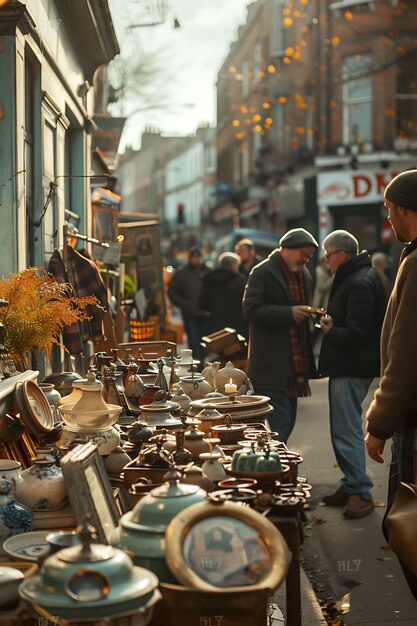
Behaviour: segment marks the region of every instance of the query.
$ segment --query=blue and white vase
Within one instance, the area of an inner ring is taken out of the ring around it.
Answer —
[[[19,484],[16,490],[16,495],[21,502],[35,511],[43,511],[61,509],[66,503],[66,491],[64,479],[61,469],[57,466],[55,457],[44,448],[38,448],[32,466],[21,474],[22,480]]]
[[[32,529],[33,514],[31,510],[23,504],[17,501],[14,497],[10,495],[12,490],[12,481],[4,478],[0,478],[0,546],[10,536],[31,531]]]

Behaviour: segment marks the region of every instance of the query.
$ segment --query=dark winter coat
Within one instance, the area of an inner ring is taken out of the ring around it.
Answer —
[[[292,354],[290,340],[290,327],[293,322],[292,309],[287,283],[276,255],[276,249],[263,261],[252,270],[245,292],[243,300],[243,311],[245,319],[249,321],[249,338],[248,375],[253,383],[256,392],[261,393],[269,390],[280,391],[285,391],[291,386],[293,379]],[[313,281],[310,272],[304,267],[303,272],[306,300],[305,304],[309,304],[312,294]],[[310,378],[315,377],[315,368],[309,332],[307,332],[308,344],[308,354],[310,366]],[[308,321],[301,322],[308,326]]]
[[[202,278],[210,271],[204,264],[200,270],[196,268],[189,262],[186,266],[178,270],[174,275],[168,289],[168,296],[173,305],[180,309],[184,320],[185,319],[204,316],[207,314],[199,307],[199,300],[202,284]]]
[[[247,266],[242,263],[240,264],[239,269],[239,273],[244,276],[247,281],[247,279],[252,269],[258,264],[262,261],[262,258],[257,255],[255,255],[255,256],[252,260],[249,266]]]
[[[333,318],[334,326],[323,338],[319,361],[319,372],[320,376],[343,377],[377,377],[380,372],[380,335],[386,308],[386,295],[377,273],[373,267],[368,253],[364,251],[340,266],[336,271],[330,293],[327,309],[329,315]]]
[[[242,307],[242,300],[246,282],[245,278],[229,269],[222,268],[218,268],[207,274],[203,279],[203,285],[200,295],[199,304],[200,308],[209,312],[208,325],[209,325],[208,332],[211,333],[227,327],[233,328],[245,337],[247,337],[248,329],[248,325],[243,316]]]

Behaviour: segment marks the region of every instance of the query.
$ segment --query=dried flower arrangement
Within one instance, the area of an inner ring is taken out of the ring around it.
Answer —
[[[84,310],[89,304],[101,306],[94,296],[78,298],[73,295],[72,287],[68,284],[60,284],[42,268],[36,267],[30,267],[17,274],[11,275],[9,279],[0,281],[0,297],[8,301],[8,305],[0,309],[0,321],[5,325],[5,338],[4,343],[16,362],[24,362],[26,353],[30,351],[43,351],[49,356],[53,344],[59,345],[65,349],[60,340],[60,334],[64,327],[90,318]]]

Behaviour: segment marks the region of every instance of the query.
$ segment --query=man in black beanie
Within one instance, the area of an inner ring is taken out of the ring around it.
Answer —
[[[270,397],[274,411],[267,416],[271,430],[279,432],[279,440],[286,442],[292,431],[296,420],[297,397],[310,395],[308,380],[316,374],[309,330],[308,319],[314,309],[306,303],[311,301],[313,281],[306,265],[318,247],[317,243],[312,234],[301,228],[288,231],[279,241],[279,247],[270,254],[268,258],[254,267],[250,273],[243,300],[244,317],[249,321],[248,375],[253,383],[256,392]]]
[[[385,191],[385,206],[388,212],[388,219],[397,239],[407,244],[401,253],[400,264],[388,306],[382,330],[381,341],[381,380],[367,413],[367,434],[365,441],[368,454],[371,458],[380,463],[384,462],[381,455],[388,439],[392,438],[392,459],[390,470],[387,510],[384,520],[383,531],[388,540],[390,530],[386,520],[401,481],[415,483],[417,475],[417,454],[416,450],[417,418],[417,324],[416,320],[417,302],[417,170],[411,170],[399,174],[390,182]],[[411,591],[417,600],[417,565],[410,545],[410,559],[400,561]]]

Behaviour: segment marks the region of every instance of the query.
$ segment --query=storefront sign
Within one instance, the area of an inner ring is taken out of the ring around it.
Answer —
[[[406,168],[402,163],[398,170],[389,169],[371,170],[358,170],[331,172],[320,173],[318,176],[317,187],[317,197],[319,205],[327,206],[357,204],[365,204],[383,202],[384,190],[391,179]]]

